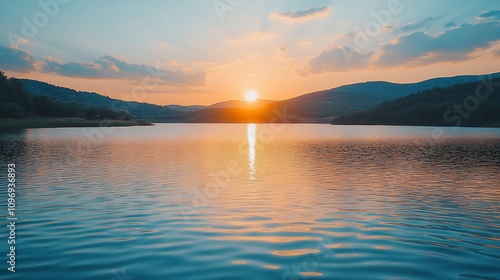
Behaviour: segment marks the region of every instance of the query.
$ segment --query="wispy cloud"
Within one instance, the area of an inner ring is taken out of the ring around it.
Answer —
[[[329,14],[333,7],[316,7],[305,10],[303,10],[284,12],[280,12],[272,13],[269,15],[269,19],[282,20],[290,22],[295,22],[304,20],[308,20],[316,18],[323,17]]]
[[[9,70],[17,72],[29,72],[35,69],[35,64],[36,62],[31,54],[25,51],[16,48],[10,47],[4,47],[0,46],[0,70]]]
[[[277,47],[275,51],[274,58],[278,60],[285,61],[290,60],[291,58],[288,53],[288,49],[286,47],[280,46],[278,47]]]
[[[439,17],[429,17],[417,23],[409,23],[404,26],[400,29],[403,32],[412,32],[421,29],[426,28],[430,28],[433,22],[439,19]]]
[[[452,28],[457,26],[457,23],[453,22],[448,22],[450,23],[446,23],[444,27],[447,28]]]
[[[257,31],[246,34],[243,37],[231,39],[227,42],[234,43],[240,43],[245,42],[256,41],[261,40],[268,36],[269,36],[269,34],[261,31]]]
[[[489,19],[500,20],[500,10],[490,10],[492,11],[488,11],[484,12],[480,15],[479,16],[480,19]]]
[[[164,70],[148,65],[134,64],[108,56],[104,56],[93,62],[89,62],[79,63],[75,62],[67,63],[62,63],[52,59],[45,59],[42,67],[44,72],[51,73],[55,73],[63,76],[96,79],[135,79],[150,78],[155,79],[158,83],[170,85],[176,85],[199,86],[204,85],[206,76],[205,73],[199,73],[187,74],[180,71],[170,71]]]

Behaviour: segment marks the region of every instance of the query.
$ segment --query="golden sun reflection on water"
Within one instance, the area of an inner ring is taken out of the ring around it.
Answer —
[[[207,239],[212,240],[235,241],[250,241],[255,242],[278,243],[288,243],[300,241],[319,241],[323,239],[315,237],[299,236],[293,237],[271,236],[218,236],[216,237],[211,237]]]
[[[249,165],[250,173],[250,177],[251,179],[255,179],[254,175],[255,175],[256,170],[255,169],[255,154],[256,134],[256,125],[254,124],[247,124],[247,129],[248,149]]]
[[[318,253],[321,251],[317,249],[298,249],[296,250],[278,250],[272,251],[272,255],[273,254],[277,256],[297,256],[311,254]]]
[[[309,277],[319,277],[323,276],[323,274],[318,272],[302,272],[299,274]]]
[[[275,270],[280,269],[280,266],[274,265],[265,265],[262,267],[269,269]]]

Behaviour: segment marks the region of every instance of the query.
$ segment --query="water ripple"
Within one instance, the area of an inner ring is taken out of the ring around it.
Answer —
[[[0,137],[0,152],[7,157],[1,162],[15,161],[18,166],[19,218],[19,279],[120,279],[124,274],[136,279],[488,279],[500,279],[500,134],[500,130],[462,129],[440,143],[428,142],[427,128],[366,128],[370,136],[350,135],[344,127],[291,125],[271,142],[263,142],[258,136],[263,124],[250,129],[243,125],[159,125],[153,128],[118,128],[100,143],[86,144],[80,135],[81,129],[41,129]],[[248,153],[248,133],[255,133],[254,153]],[[6,152],[7,146],[16,147],[16,153]],[[232,168],[240,172],[227,173]]]

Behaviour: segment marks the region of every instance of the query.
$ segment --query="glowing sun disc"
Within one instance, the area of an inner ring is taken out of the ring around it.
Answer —
[[[245,96],[245,100],[248,102],[255,102],[258,98],[258,93],[256,91],[252,90],[250,91],[248,91]]]

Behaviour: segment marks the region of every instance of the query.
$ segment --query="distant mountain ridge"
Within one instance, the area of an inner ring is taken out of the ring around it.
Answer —
[[[117,108],[123,108],[140,118],[149,118],[157,116],[175,116],[178,111],[168,107],[147,103],[142,103],[130,101],[126,101],[115,99],[93,92],[78,91],[63,87],[52,85],[47,83],[34,80],[24,79],[18,79],[26,90],[26,91],[32,94],[46,96],[54,100],[86,106],[97,106]]]
[[[392,100],[415,93],[434,88],[444,88],[458,84],[479,81],[481,77],[485,79],[489,76],[500,77],[500,73],[485,75],[469,75],[441,78],[436,78],[416,83],[402,84],[379,81],[353,84],[322,91],[310,93],[283,101],[288,110],[302,117],[317,118],[337,116],[365,110],[369,109],[384,102]]]
[[[18,79],[29,93],[37,95],[43,95],[59,101],[87,106],[98,106],[120,108],[126,108],[136,117],[162,122],[268,122],[273,118],[274,110],[285,110],[291,118],[291,122],[311,122],[329,123],[336,117],[370,109],[385,102],[397,99],[415,93],[436,88],[444,88],[459,84],[478,81],[482,78],[487,80],[487,76],[500,77],[500,72],[486,75],[466,75],[451,77],[434,78],[416,83],[402,84],[380,81],[375,81],[346,85],[322,91],[309,93],[282,101],[259,100],[253,104],[243,101],[233,100],[221,102],[208,106],[196,105],[192,106],[170,105],[165,106],[114,99],[94,92],[85,92],[56,86],[43,82],[25,79]]]
[[[394,100],[383,103],[369,110],[357,112],[339,117],[333,120],[333,124],[346,125],[400,125],[423,126],[470,126],[474,127],[479,126],[500,127],[500,90],[495,89],[500,83],[500,76],[488,81],[489,86],[479,87],[482,83],[478,81],[466,83],[460,83],[449,87],[443,88],[438,87],[413,94]]]

